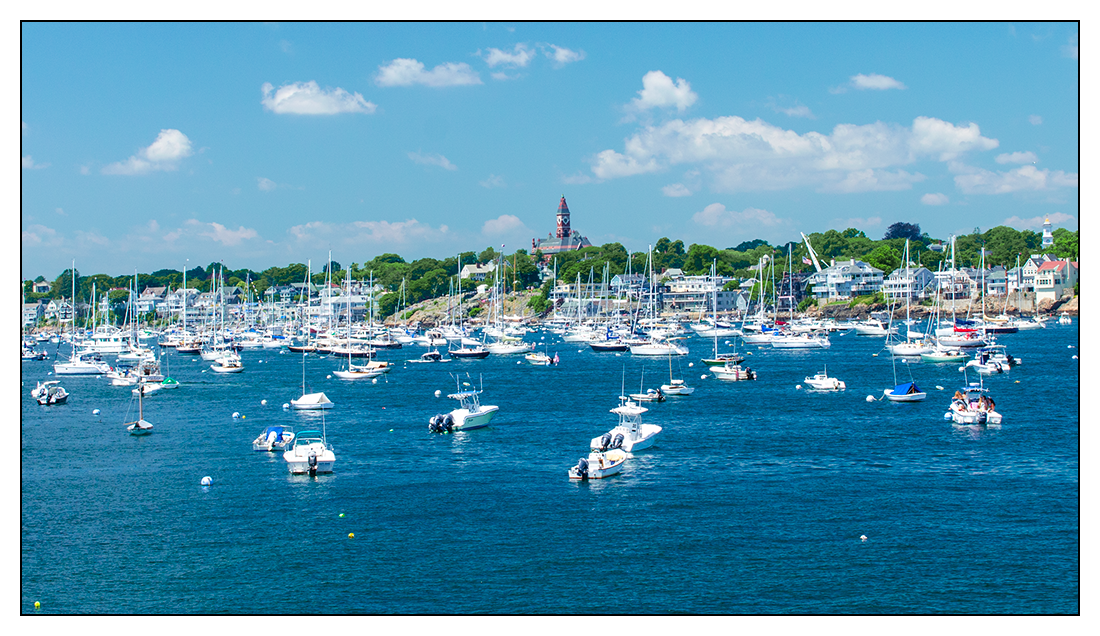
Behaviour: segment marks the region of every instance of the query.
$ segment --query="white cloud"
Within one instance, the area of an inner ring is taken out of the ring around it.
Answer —
[[[675,82],[660,70],[647,72],[643,77],[643,89],[638,92],[639,97],[634,99],[631,104],[634,109],[641,111],[653,108],[662,108],[675,106],[678,112],[682,112],[694,103],[698,96],[690,89],[690,83],[681,78],[677,78]]]
[[[152,171],[172,171],[177,169],[179,161],[193,154],[191,141],[181,131],[174,129],[162,129],[153,143],[149,146],[142,149],[125,161],[112,163],[106,166],[100,171],[104,174],[117,175],[136,175],[145,174]]]
[[[569,49],[550,44],[548,50],[544,49],[545,55],[555,62],[555,65],[559,67],[585,59],[586,55],[584,51],[573,51]]]
[[[519,67],[526,67],[535,56],[535,50],[523,43],[515,44],[513,51],[509,52],[494,48],[489,48],[483,57],[490,68],[502,65],[514,68]]]
[[[425,65],[414,59],[398,58],[385,65],[379,66],[379,71],[375,77],[375,82],[380,86],[403,86],[422,85],[432,87],[439,87],[483,84],[477,73],[467,63],[446,63],[437,66],[430,71],[425,71]]]
[[[832,219],[829,224],[832,228],[853,228],[862,230],[866,228],[881,226],[882,222],[882,218],[877,216],[867,218],[855,217],[844,219]]]
[[[47,163],[41,164],[35,163],[31,155],[21,156],[21,169],[40,169],[48,167],[51,164]]]
[[[893,191],[910,189],[913,183],[925,180],[925,176],[919,173],[911,174],[903,170],[892,172],[867,168],[863,170],[849,172],[842,180],[824,185],[822,191],[848,193],[878,191]]]
[[[857,89],[864,90],[868,89],[875,90],[902,89],[907,88],[904,84],[890,77],[873,73],[868,75],[858,74],[850,78],[851,86]]]
[[[520,233],[527,235],[532,233],[519,218],[513,215],[508,214],[504,214],[494,219],[490,219],[483,224],[482,233],[488,236],[499,236]]]
[[[780,112],[789,116],[814,119],[815,117],[811,111],[807,106],[799,104],[788,108],[776,108],[777,112]]]
[[[520,74],[510,75],[505,72],[491,72],[490,75],[491,78],[498,81],[506,81],[519,79],[523,76]]]
[[[997,156],[995,160],[998,164],[1014,163],[1018,164],[1033,163],[1037,162],[1037,156],[1033,153],[1029,151],[1022,152],[1007,153],[1003,153]]]
[[[423,154],[419,152],[408,152],[407,156],[415,163],[423,165],[435,165],[451,171],[457,170],[457,167],[441,154]]]
[[[811,131],[802,135],[760,120],[748,121],[735,115],[713,119],[673,120],[657,126],[646,126],[625,140],[623,151],[603,150],[590,159],[593,174],[601,180],[661,171],[676,165],[696,165],[708,172],[716,189],[726,191],[773,190],[810,185],[827,190],[844,192],[903,189],[925,178],[922,174],[890,169],[930,157],[943,161],[973,150],[987,150],[998,146],[997,140],[983,137],[976,123],[960,126],[928,117],[917,117],[910,128],[880,122],[864,125],[843,124],[836,126],[829,135]]]
[[[1041,170],[1032,165],[1027,165],[1005,172],[995,172],[954,163],[949,168],[957,173],[954,179],[957,187],[965,194],[1001,194],[1025,191],[1040,191],[1051,190],[1061,187],[1078,187],[1078,174],[1059,171]]]
[[[79,170],[80,174],[84,175],[88,175],[92,172],[91,171],[89,166],[81,166]]]
[[[375,104],[365,100],[360,93],[350,93],[341,88],[329,89],[321,89],[315,80],[307,82],[285,84],[276,91],[271,83],[265,83],[260,87],[263,95],[261,103],[265,109],[277,114],[320,115],[330,115],[344,113],[358,113],[373,114],[377,108]]]
[[[1066,226],[1068,230],[1077,228],[1078,224],[1077,218],[1071,215],[1059,212],[1043,216],[1039,216],[1026,219],[1018,216],[1010,217],[1004,220],[1002,224],[1008,226],[1020,229],[1030,229],[1037,230],[1042,227],[1046,219],[1049,219],[1053,225],[1057,225]]]
[[[248,239],[255,238],[258,234],[256,230],[241,226],[236,230],[231,230],[220,224],[215,222],[207,224],[211,229],[203,232],[199,232],[199,236],[207,237],[214,241],[226,246],[235,246]]]
[[[923,195],[920,200],[922,204],[926,205],[937,206],[949,203],[949,198],[945,195],[941,193],[928,193]]]
[[[479,185],[486,188],[502,188],[506,187],[504,179],[498,175],[490,174],[488,178],[479,182]]]
[[[691,219],[697,224],[712,228],[726,228],[738,225],[756,225],[775,226],[785,222],[769,211],[750,207],[740,212],[726,209],[724,205],[719,203],[714,203],[707,206],[701,211],[694,214]]]
[[[27,230],[21,231],[21,244],[28,247],[56,247],[64,244],[64,240],[54,229],[38,224],[28,226]]]
[[[59,207],[55,209],[55,212],[59,215],[63,216],[67,216],[67,215],[63,209],[64,208]]]
[[[1077,60],[1079,59],[1079,53],[1078,34],[1074,34],[1069,38],[1069,42],[1061,47],[1062,52],[1065,57]]]
[[[1043,120],[1041,116],[1033,114],[1029,116],[1029,122],[1033,125],[1037,126],[1042,124]]]
[[[693,194],[691,190],[681,183],[676,183],[662,187],[662,193],[667,197],[681,197],[690,196]]]
[[[277,189],[277,184],[273,181],[269,179],[262,177],[257,177],[257,185],[259,190],[267,192]]]
[[[362,221],[345,224],[336,224],[318,221],[291,227],[287,232],[300,244],[318,246],[337,244],[348,246],[353,246],[365,244],[387,246],[426,242],[439,243],[449,238],[449,229],[445,224],[435,229],[414,219],[399,222],[379,221]]]

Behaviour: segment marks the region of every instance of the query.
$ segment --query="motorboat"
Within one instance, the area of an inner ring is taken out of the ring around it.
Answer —
[[[749,368],[738,363],[728,362],[722,366],[711,367],[710,369],[716,379],[730,381],[757,380],[756,372]]]
[[[532,352],[524,355],[525,359],[528,363],[538,366],[549,366],[557,364],[559,360],[557,354],[552,358],[543,352]]]
[[[526,353],[533,350],[534,344],[524,342],[520,340],[502,340],[485,345],[487,350],[494,354],[502,355],[509,354]]]
[[[293,442],[295,435],[290,427],[278,425],[280,426],[268,426],[264,430],[254,441],[252,445],[254,451],[286,451]]]
[[[333,448],[327,442],[324,431],[310,430],[301,432],[294,436],[291,449],[284,452],[283,457],[287,464],[289,471],[293,474],[308,474],[312,475],[332,472],[336,458]]]
[[[815,390],[842,390],[846,389],[845,383],[836,378],[827,376],[827,366],[824,371],[813,376],[804,378],[805,383]]]
[[[243,364],[241,358],[238,354],[232,352],[228,352],[217,358],[210,368],[217,373],[238,373],[244,370]]]
[[[577,480],[602,479],[620,473],[627,458],[627,453],[619,449],[614,449],[605,452],[593,451],[589,453],[587,457],[582,457],[576,466],[570,468],[568,472],[570,479]]]
[[[1059,317],[1057,321],[1059,325],[1068,325],[1072,324],[1072,318],[1064,311]]]
[[[720,353],[712,358],[702,359],[702,362],[709,368],[725,366],[727,364],[738,364],[744,361],[744,356],[737,353]]]
[[[630,351],[631,355],[650,356],[687,355],[689,352],[688,348],[670,341],[650,340],[644,343],[630,346]]]
[[[64,404],[67,400],[69,394],[64,388],[60,386],[60,381],[52,380],[51,381],[39,382],[37,386],[31,393],[32,397],[41,405],[51,405]]]
[[[936,363],[953,362],[962,362],[967,360],[970,356],[967,352],[957,348],[941,347],[935,347],[932,352],[921,354],[922,361]]]
[[[160,382],[141,382],[136,388],[132,389],[132,394],[144,396],[151,395],[163,389],[164,387]]]
[[[654,389],[650,388],[643,392],[630,394],[631,399],[641,402],[664,402],[666,398],[665,395],[661,389]]]
[[[964,371],[969,368],[974,368],[979,374],[988,375],[1008,372],[1011,368],[1020,364],[1021,360],[1008,354],[1004,345],[991,345],[974,351],[976,356],[959,369]]]
[[[884,397],[890,401],[895,402],[914,402],[923,401],[927,395],[917,386],[915,382],[897,384],[893,389],[884,389]]]
[[[413,362],[424,362],[428,363],[449,361],[444,359],[442,355],[439,351],[433,349],[424,353],[417,360],[410,360]]]
[[[478,396],[483,392],[480,390],[467,390],[450,394],[446,397],[459,401],[459,407],[445,414],[438,414],[429,418],[429,431],[434,432],[448,432],[466,430],[471,430],[488,426],[499,409],[497,405],[481,405]]]
[[[656,435],[662,431],[662,426],[642,423],[641,416],[649,410],[631,401],[625,396],[620,396],[620,405],[609,412],[619,415],[619,423],[609,431],[601,436],[592,439],[590,445],[591,450],[603,452],[612,449],[621,449],[627,452],[633,452],[650,447],[654,443]]]
[[[110,365],[103,361],[98,353],[94,352],[79,352],[73,354],[68,362],[58,362],[54,364],[54,373],[58,375],[102,375],[108,373],[111,369]]]
[[[770,345],[774,348],[792,349],[795,348],[801,349],[828,348],[831,344],[828,338],[827,334],[820,332],[815,334],[805,333],[774,336],[770,341]]]
[[[863,321],[852,323],[852,328],[857,335],[880,336],[886,336],[890,334],[897,334],[898,330],[897,326],[888,325],[881,320],[876,318],[869,318]]]
[[[989,424],[999,425],[1002,421],[1002,415],[994,410],[996,405],[991,398],[985,394],[989,391],[980,383],[969,383],[966,387],[956,392],[953,398],[945,417],[960,425]]]

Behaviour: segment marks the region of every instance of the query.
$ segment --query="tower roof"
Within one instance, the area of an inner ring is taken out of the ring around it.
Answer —
[[[560,201],[558,210],[558,214],[570,214],[564,195],[563,194]]]

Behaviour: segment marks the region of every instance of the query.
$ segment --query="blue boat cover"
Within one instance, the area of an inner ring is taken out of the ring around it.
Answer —
[[[267,437],[270,433],[274,432],[281,437],[283,430],[283,426],[270,426],[265,429],[264,436]]]
[[[918,393],[922,392],[915,383],[898,384],[891,393],[893,395],[905,395],[913,393]]]

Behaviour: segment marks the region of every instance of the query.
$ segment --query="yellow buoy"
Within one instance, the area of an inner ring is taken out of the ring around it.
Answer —
[[[35,609],[39,609],[40,607],[40,603],[39,601],[35,601],[34,605]]]
[[[354,533],[349,533],[348,537],[350,538],[354,538]]]

